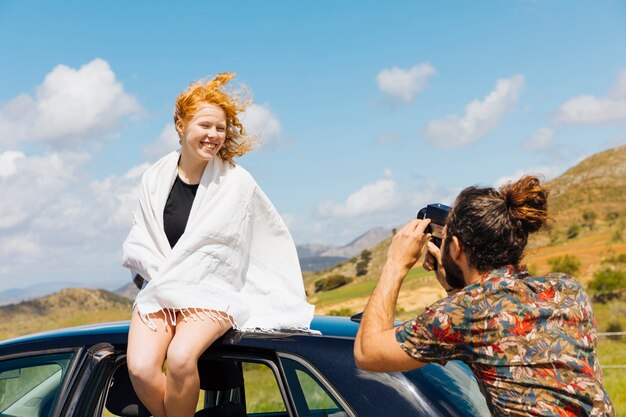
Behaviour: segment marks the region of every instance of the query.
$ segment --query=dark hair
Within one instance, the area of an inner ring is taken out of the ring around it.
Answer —
[[[518,181],[502,186],[499,190],[474,186],[466,188],[459,194],[447,220],[447,234],[457,237],[467,253],[469,265],[482,273],[506,265],[518,265],[523,255],[529,233],[536,232],[544,226],[548,218],[547,207],[548,190],[536,176],[525,176]]]

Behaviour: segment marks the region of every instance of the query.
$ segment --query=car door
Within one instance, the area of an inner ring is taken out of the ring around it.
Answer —
[[[30,351],[0,357],[0,415],[14,417],[49,417],[58,415],[68,397],[73,374],[80,356],[80,348],[67,348],[63,349],[49,349]]]
[[[108,343],[100,343],[91,346],[86,349],[79,366],[76,371],[75,379],[70,389],[68,398],[59,416],[60,417],[91,417],[97,414],[102,407],[107,389],[107,384],[110,379],[114,364],[118,353],[112,345]]]

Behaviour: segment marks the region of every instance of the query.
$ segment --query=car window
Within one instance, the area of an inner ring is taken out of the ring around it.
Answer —
[[[247,415],[269,415],[266,413],[279,413],[286,416],[286,408],[274,373],[270,367],[265,364],[244,362],[242,365],[245,388],[246,409]]]
[[[404,372],[405,376],[415,385],[444,416],[491,416],[484,397],[474,376],[468,366],[459,361],[450,361],[444,366],[437,364],[430,364],[412,371]]]
[[[27,417],[46,417],[50,414],[73,353],[64,353],[60,354],[40,355],[15,359],[0,361],[0,414],[5,415]]]
[[[274,371],[265,363],[241,360],[210,358],[201,358],[198,364],[198,368],[200,379],[200,393],[197,410],[201,416],[223,416],[236,417],[240,416],[275,417],[285,417],[289,415]],[[122,363],[115,368],[106,397],[105,406],[101,416],[106,417],[125,415],[125,410],[140,410],[139,415],[147,411],[138,398],[131,384],[126,364]]]
[[[289,358],[283,357],[281,361],[285,370],[285,375],[289,384],[289,388],[294,399],[299,415],[313,417],[346,417],[349,415],[345,411],[334,398],[328,387],[320,381],[313,371],[297,361]]]

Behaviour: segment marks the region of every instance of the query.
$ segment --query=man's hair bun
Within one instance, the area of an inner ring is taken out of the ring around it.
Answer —
[[[546,223],[548,219],[548,197],[549,191],[546,186],[541,185],[540,180],[534,176],[527,175],[523,177],[515,183],[508,183],[500,188],[499,192],[506,204],[510,216],[519,222],[524,229],[529,233],[535,232],[542,228]]]

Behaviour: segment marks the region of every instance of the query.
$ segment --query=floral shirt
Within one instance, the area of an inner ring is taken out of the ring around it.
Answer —
[[[472,370],[480,384],[492,414],[499,416],[614,416],[615,412],[610,400],[602,385],[602,376],[596,353],[596,324],[588,296],[578,282],[567,274],[555,273],[540,277],[530,277],[524,268],[519,269],[509,266],[488,272],[480,282],[469,285],[456,294],[435,303],[416,318],[397,328],[396,338],[406,352],[418,361],[442,363],[455,359],[465,362]]]

